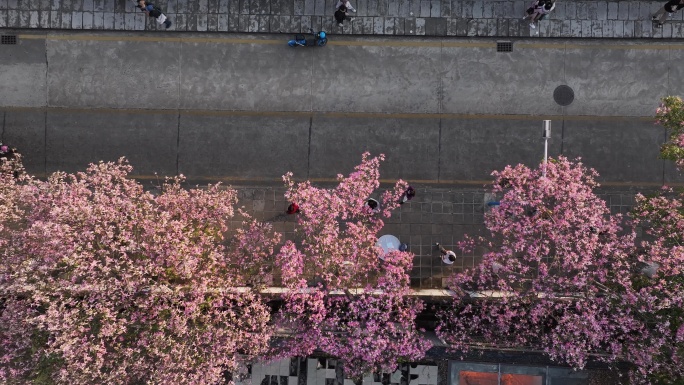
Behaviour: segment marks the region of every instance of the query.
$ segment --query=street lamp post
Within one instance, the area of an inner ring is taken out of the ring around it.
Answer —
[[[544,140],[544,153],[542,169],[542,176],[545,177],[546,175],[546,168],[548,153],[548,141],[550,137],[551,131],[551,120],[544,120],[543,123],[543,134],[542,136]]]

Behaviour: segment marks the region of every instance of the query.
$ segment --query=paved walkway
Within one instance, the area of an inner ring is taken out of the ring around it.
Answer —
[[[491,199],[484,189],[463,189],[428,186],[416,186],[417,194],[415,198],[395,211],[394,215],[387,221],[380,235],[392,234],[398,237],[401,242],[409,245],[409,251],[415,254],[413,271],[411,273],[411,286],[416,289],[426,289],[445,288],[446,278],[455,272],[470,268],[481,261],[477,251],[472,255],[460,256],[453,265],[446,265],[442,263],[434,243],[439,242],[449,249],[454,249],[457,242],[463,239],[466,234],[471,236],[486,235],[484,224],[484,214],[489,208],[485,203]],[[295,216],[285,214],[288,203],[283,196],[284,189],[279,187],[244,187],[234,186],[238,190],[239,204],[258,219],[273,223],[275,230],[283,233],[288,238],[293,238],[295,229]],[[602,190],[597,192],[607,203],[613,213],[628,213],[634,202],[634,192],[627,191]]]
[[[591,1],[559,0],[554,12],[533,31],[521,18],[530,1],[526,0],[359,0],[351,1],[358,11],[354,21],[340,28],[333,21],[334,4],[338,0],[153,0],[162,7],[174,24],[170,30],[206,32],[294,33],[307,32],[310,27],[334,33],[376,35],[462,36],[515,37],[521,36],[599,38],[684,38],[683,12],[678,12],[661,28],[656,28],[649,18],[663,3],[656,1]],[[0,28],[13,28],[140,31],[158,29],[156,23],[134,7],[132,0],[0,0]]]

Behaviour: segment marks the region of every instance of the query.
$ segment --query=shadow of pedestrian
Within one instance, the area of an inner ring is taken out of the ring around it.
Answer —
[[[267,220],[269,222],[286,222],[288,218],[292,216],[294,220],[294,216],[286,213],[280,213]]]

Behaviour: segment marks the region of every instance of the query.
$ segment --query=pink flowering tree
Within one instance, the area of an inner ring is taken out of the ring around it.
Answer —
[[[594,194],[596,172],[579,163],[562,158],[548,162],[546,178],[540,170],[520,165],[495,172],[494,192],[502,196],[499,207],[492,209],[486,216],[485,223],[492,236],[487,240],[479,240],[487,248],[481,264],[472,270],[457,274],[452,278],[451,288],[457,292],[454,302],[454,309],[443,313],[438,334],[453,347],[465,350],[474,345],[527,347],[544,351],[553,359],[582,369],[590,357],[609,362],[625,360],[647,372],[657,366],[656,358],[666,342],[662,333],[667,324],[652,314],[659,305],[637,290],[634,283],[637,278],[633,231],[621,228],[622,217],[611,214],[604,201]]]
[[[297,223],[298,242],[287,242],[278,255],[277,263],[281,271],[284,286],[289,290],[284,296],[285,303],[281,316],[281,325],[289,334],[280,347],[283,354],[309,355],[317,348],[343,361],[346,375],[358,378],[363,374],[375,371],[393,371],[401,361],[420,359],[431,345],[415,329],[415,317],[422,309],[422,303],[410,296],[408,271],[412,268],[413,254],[406,252],[394,251],[381,260],[382,251],[376,246],[378,235],[384,224],[383,219],[390,217],[392,210],[396,209],[401,196],[408,186],[405,181],[398,181],[394,187],[382,194],[382,207],[373,210],[365,203],[379,187],[379,167],[384,155],[372,158],[364,152],[362,162],[349,177],[338,175],[338,186],[328,189],[313,186],[310,182],[294,183],[291,172],[283,177],[287,188],[286,197],[300,206]]]
[[[656,110],[656,123],[665,127],[668,131],[668,140],[661,147],[661,157],[675,162],[678,168],[684,169],[684,102],[680,97],[674,96],[663,97],[660,105]]]
[[[24,383],[25,375],[32,369],[44,364],[48,359],[41,360],[42,347],[34,345],[33,340],[45,338],[27,321],[38,315],[38,309],[32,307],[30,301],[22,296],[13,295],[7,288],[8,284],[12,281],[11,271],[5,262],[11,255],[6,252],[13,248],[17,231],[24,228],[26,209],[21,192],[21,184],[30,183],[30,179],[23,173],[16,179],[14,175],[14,170],[22,170],[20,159],[17,153],[17,160],[0,160],[0,250],[2,254],[0,258],[0,383]]]
[[[213,384],[223,382],[224,371],[235,369],[242,358],[264,355],[271,339],[270,309],[256,291],[235,289],[251,279],[241,272],[253,273],[256,265],[272,255],[279,238],[268,227],[246,218],[246,225],[230,240],[226,239],[236,200],[236,191],[218,186],[188,190],[181,187],[182,178],[169,179],[158,194],[151,194],[128,176],[132,167],[121,159],[118,163],[102,163],[91,165],[86,172],[74,174],[56,173],[43,182],[29,178],[23,181],[3,180],[0,208],[5,215],[0,220],[0,299],[0,381],[4,383],[23,383],[42,380],[67,384]]]
[[[649,338],[658,341],[659,354],[644,357],[647,361],[640,365],[640,376],[648,378],[658,378],[662,380],[684,379],[684,192],[675,193],[671,188],[664,188],[659,193],[649,196],[638,194],[633,214],[638,225],[642,227],[644,236],[640,243],[640,252],[637,257],[641,265],[641,273],[633,286],[637,292],[635,299],[644,313],[649,314],[650,322],[658,327],[649,331],[656,336]]]

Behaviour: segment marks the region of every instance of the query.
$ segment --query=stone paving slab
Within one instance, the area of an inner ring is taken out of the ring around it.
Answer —
[[[675,13],[663,27],[658,29],[649,18],[663,3],[658,1],[583,1],[559,0],[555,10],[533,30],[521,19],[530,0],[361,0],[351,1],[357,10],[353,20],[339,28],[333,20],[334,6],[337,0],[153,0],[174,23],[170,30],[201,32],[286,33],[308,32],[309,28],[322,29],[334,34],[376,35],[459,36],[516,37],[635,38],[667,39],[684,37],[684,12]],[[163,29],[137,9],[132,0],[0,0],[0,28],[151,31]]]

